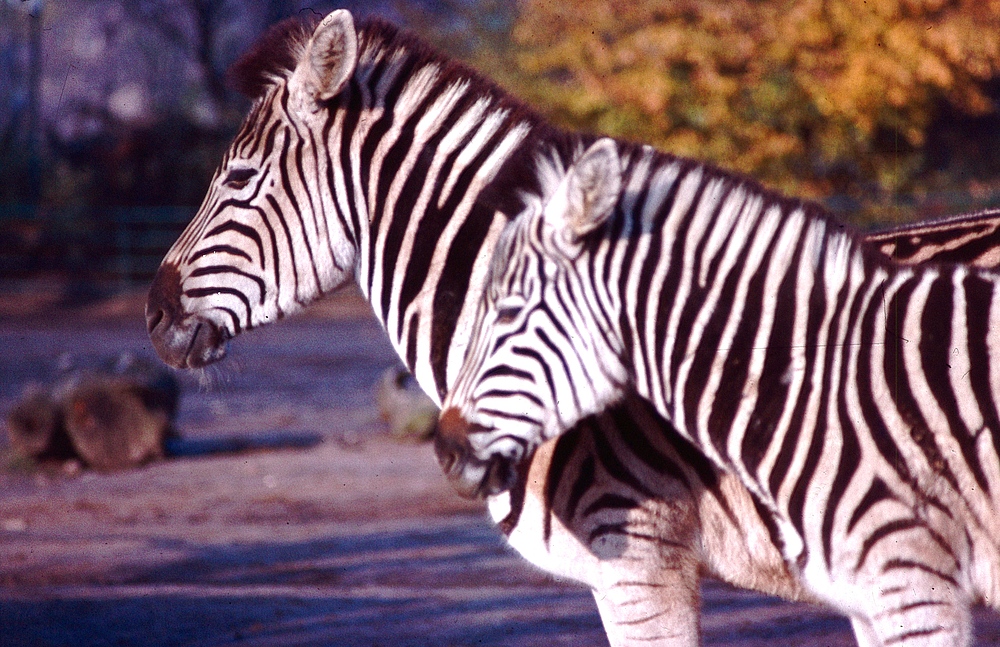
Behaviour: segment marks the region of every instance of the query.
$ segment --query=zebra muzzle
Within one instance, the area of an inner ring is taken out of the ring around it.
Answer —
[[[474,455],[469,439],[469,434],[478,431],[488,431],[484,428],[468,422],[455,407],[450,407],[441,413],[435,435],[434,446],[438,461],[454,489],[464,498],[480,498],[501,493],[511,488],[517,476],[509,459],[500,455],[493,455],[487,460],[481,460]]]
[[[182,291],[179,272],[173,265],[164,263],[156,273],[147,299],[146,310],[147,330],[154,349],[164,362],[176,368],[199,368],[224,358],[229,336],[226,331],[207,319],[185,313],[180,301]]]

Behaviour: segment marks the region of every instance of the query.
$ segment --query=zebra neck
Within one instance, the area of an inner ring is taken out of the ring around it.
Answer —
[[[355,120],[346,112],[339,118],[344,132],[331,134],[351,168],[350,182],[359,214],[357,279],[396,349],[424,390],[433,396],[443,396],[456,373],[467,342],[464,330],[473,316],[490,253],[508,215],[481,200],[482,191],[500,175],[505,163],[520,151],[537,120],[493,87],[460,67],[425,52],[373,41],[362,50],[349,101],[360,108]]]

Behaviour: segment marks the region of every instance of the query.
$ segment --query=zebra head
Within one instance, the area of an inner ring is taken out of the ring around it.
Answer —
[[[512,486],[518,467],[540,443],[565,431],[583,417],[599,411],[624,396],[625,370],[616,322],[603,315],[605,294],[586,283],[586,269],[600,250],[600,236],[592,236],[614,212],[622,190],[622,166],[615,141],[605,138],[592,145],[565,173],[549,198],[528,199],[528,207],[507,227],[494,253],[487,285],[469,349],[456,384],[444,401],[435,446],[439,461],[455,488],[465,496],[492,495]]]
[[[299,23],[283,23],[238,64],[247,67],[242,85],[257,99],[215,175],[200,210],[164,258],[151,287],[146,308],[147,328],[156,351],[165,362],[179,368],[201,367],[224,357],[228,340],[243,331],[279,319],[341,285],[353,275],[354,260],[353,234],[334,196],[318,178],[333,172],[333,162],[318,149],[324,133],[358,62],[358,40],[351,13],[341,9],[326,16],[311,33]]]

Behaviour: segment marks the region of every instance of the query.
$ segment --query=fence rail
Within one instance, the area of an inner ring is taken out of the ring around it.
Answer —
[[[59,273],[83,281],[129,285],[147,282],[151,279],[163,256],[194,214],[193,207],[149,207],[68,209],[48,210],[22,205],[0,205],[0,279],[24,279],[44,273]]]

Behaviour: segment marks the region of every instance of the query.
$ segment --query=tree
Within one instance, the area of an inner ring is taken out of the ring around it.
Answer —
[[[522,80],[516,88],[562,124],[652,143],[675,153],[710,160],[783,188],[816,196],[845,191],[892,193],[911,189],[921,167],[928,128],[940,106],[946,105],[962,114],[981,115],[994,109],[983,88],[1000,67],[1000,1],[987,0],[585,0],[572,4],[525,0],[512,35],[520,52],[515,61]]]

